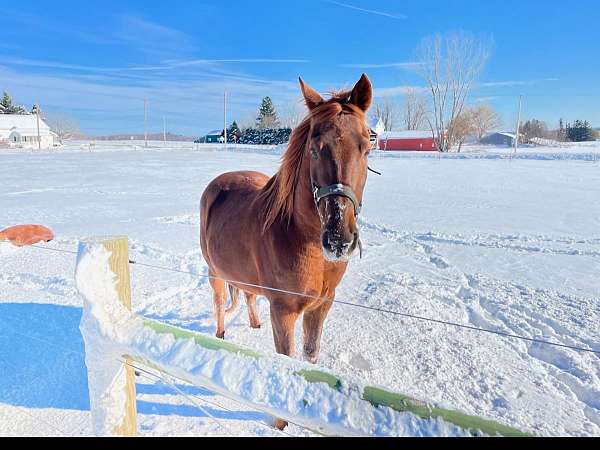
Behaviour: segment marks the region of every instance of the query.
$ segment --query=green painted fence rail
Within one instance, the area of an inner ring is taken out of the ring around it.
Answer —
[[[448,423],[454,424],[476,436],[481,435],[497,435],[511,437],[531,436],[530,435],[514,428],[493,421],[451,410],[433,406],[405,395],[389,391],[379,387],[365,386],[362,392],[362,398],[375,406],[383,406],[391,408],[399,412],[409,412],[423,419],[435,419],[439,418]],[[186,339],[193,339],[195,343],[209,350],[221,350],[258,359],[264,356],[259,353],[226,341],[145,318],[142,318],[146,326],[160,334],[172,334],[175,338]],[[302,369],[296,373],[309,382],[325,383],[332,389],[339,390],[342,385],[342,380],[337,376],[319,369]]]

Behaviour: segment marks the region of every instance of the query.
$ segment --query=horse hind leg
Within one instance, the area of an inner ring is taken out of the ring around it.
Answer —
[[[227,284],[231,300],[231,305],[230,307],[226,309],[225,314],[228,315],[233,313],[236,309],[238,305],[238,302],[240,290],[236,287],[230,284]]]
[[[247,306],[250,325],[251,328],[257,329],[261,328],[261,324],[260,317],[258,313],[256,305],[256,301],[257,295],[252,293],[244,292]]]
[[[217,279],[211,278],[210,283],[213,290],[213,300],[215,317],[217,324],[216,337],[224,340],[225,330],[225,309],[227,300],[227,296],[225,282]],[[211,277],[215,274],[210,273]]]

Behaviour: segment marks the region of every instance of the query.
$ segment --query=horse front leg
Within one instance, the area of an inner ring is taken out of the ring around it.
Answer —
[[[324,301],[314,308],[304,312],[303,321],[303,355],[305,360],[313,364],[317,362],[320,350],[320,344],[324,321],[332,305],[332,301]]]
[[[295,303],[294,299],[288,297],[282,299],[270,301],[270,312],[275,346],[277,353],[283,354],[293,358],[295,352],[295,324],[300,312],[298,309],[291,306]],[[279,430],[283,430],[287,426],[287,422],[281,419],[276,419],[275,425]]]
[[[295,352],[295,324],[300,312],[298,309],[293,306],[295,300],[288,298],[283,299],[270,302],[270,311],[273,333],[274,342],[277,353],[283,354],[293,358]]]

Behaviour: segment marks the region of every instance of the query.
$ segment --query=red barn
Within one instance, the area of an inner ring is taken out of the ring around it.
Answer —
[[[431,131],[401,131],[399,132],[384,132],[379,135],[379,149],[386,151],[435,151],[437,150],[434,138]]]

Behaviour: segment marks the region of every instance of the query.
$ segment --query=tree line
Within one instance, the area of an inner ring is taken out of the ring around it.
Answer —
[[[12,98],[10,94],[5,91],[0,102],[0,114],[17,114],[22,115],[35,114],[39,112],[39,106],[35,104],[32,107],[30,111],[27,111],[24,106],[13,104]]]
[[[535,119],[531,119],[521,124],[519,133],[521,141],[525,143],[531,143],[536,141],[536,139],[547,139],[562,142],[579,142],[592,141],[600,137],[598,131],[593,129],[589,122],[584,120],[576,120],[573,124],[564,122],[561,118],[557,129],[550,129],[546,122]]]
[[[280,119],[271,98],[267,96],[263,98],[253,125],[240,127],[236,121],[233,121],[231,125],[227,128],[227,143],[262,145],[276,145],[288,142],[292,131],[292,126],[282,126]],[[221,139],[224,139],[224,131],[221,131]]]
[[[465,31],[455,31],[443,34],[437,34],[424,38],[418,45],[415,51],[414,71],[424,82],[424,88],[409,87],[404,89],[404,102],[396,105],[389,97],[384,98],[374,105],[374,117],[383,121],[386,130],[431,130],[438,150],[444,153],[453,149],[460,151],[463,144],[469,136],[476,136],[479,141],[485,134],[496,129],[502,125],[499,115],[488,105],[484,104],[467,105],[470,95],[491,54],[492,38],[485,36],[478,37]],[[578,142],[600,137],[587,121],[578,120],[573,123],[564,125],[562,120],[557,130],[549,131],[546,124],[532,118],[521,125],[519,131],[519,138],[526,143],[539,138]]]

